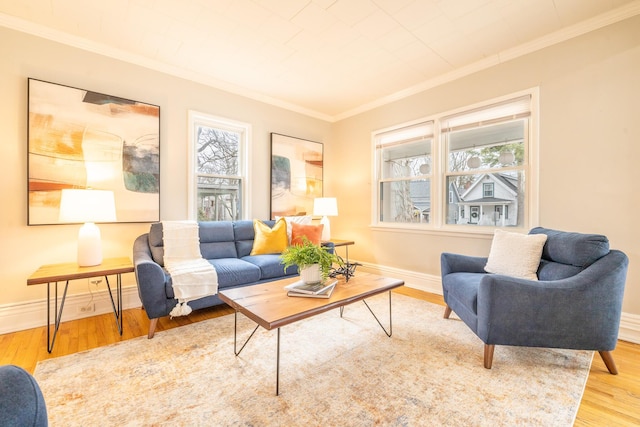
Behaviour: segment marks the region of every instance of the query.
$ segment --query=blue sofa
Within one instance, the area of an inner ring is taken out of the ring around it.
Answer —
[[[444,317],[448,318],[452,311],[485,343],[484,367],[491,368],[495,345],[503,345],[591,350],[598,351],[611,374],[618,374],[611,352],[616,347],[628,264],[628,258],[623,252],[609,249],[609,240],[603,235],[567,232],[538,227],[531,230],[529,234],[543,234],[547,236],[537,273],[538,280],[531,280],[484,272],[487,258],[447,253],[441,254],[441,267],[443,294],[446,305]]]
[[[253,221],[249,220],[231,221],[199,222],[200,249],[202,256],[215,267],[218,277],[218,289],[223,290],[227,288],[246,286],[271,281],[298,274],[298,269],[294,266],[285,270],[279,254],[257,255],[250,255],[253,246],[254,234]],[[149,232],[136,238],[133,247],[133,260],[139,295],[150,322],[148,338],[152,338],[159,318],[168,315],[178,302],[174,295],[171,277],[163,267],[163,238],[162,223],[152,223]],[[215,295],[191,301],[187,304],[194,310],[224,303]],[[272,228],[276,221],[264,221]]]

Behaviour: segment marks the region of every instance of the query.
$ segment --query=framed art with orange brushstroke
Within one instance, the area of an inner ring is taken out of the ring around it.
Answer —
[[[29,78],[28,89],[28,225],[59,224],[60,192],[66,188],[111,190],[114,194],[117,222],[147,222],[160,221],[160,106],[91,91]]]

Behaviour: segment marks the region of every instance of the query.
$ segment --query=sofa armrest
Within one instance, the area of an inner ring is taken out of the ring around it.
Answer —
[[[134,241],[133,250],[133,261],[139,296],[149,319],[157,318],[166,315],[167,297],[165,289],[167,277],[162,267],[153,260],[149,247],[148,240],[148,233],[140,236]]]
[[[619,251],[612,251],[578,274],[569,278],[553,281],[534,281],[488,273],[480,282],[477,298],[478,335],[486,344],[498,344],[604,350],[614,350],[617,340],[628,261],[626,255]]]
[[[441,276],[443,277],[451,273],[461,272],[478,273],[485,273],[484,268],[487,262],[488,257],[477,257],[451,253],[445,253],[447,252],[441,254]]]

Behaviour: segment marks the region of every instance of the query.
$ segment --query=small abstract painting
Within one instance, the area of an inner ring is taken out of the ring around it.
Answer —
[[[28,83],[29,96],[28,109],[28,225],[58,224],[61,189],[89,189],[110,190],[114,192],[117,222],[149,222],[158,221],[160,217],[160,107],[145,103],[29,78]]]
[[[323,196],[323,144],[293,137],[271,133],[271,219],[280,216],[313,215],[314,198]]]

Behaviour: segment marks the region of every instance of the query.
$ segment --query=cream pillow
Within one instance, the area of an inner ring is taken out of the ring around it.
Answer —
[[[280,218],[284,218],[286,222],[288,244],[291,245],[292,235],[292,224],[295,223],[303,225],[308,225],[312,224],[312,216],[306,215],[302,215],[298,216],[287,216],[283,217],[277,216],[275,218],[276,221],[280,219]]]
[[[547,238],[547,234],[532,234],[532,235],[508,232],[500,229],[496,229],[494,235],[489,256],[485,268],[485,272],[511,276],[533,280],[538,280],[537,271],[541,258],[543,248]]]

